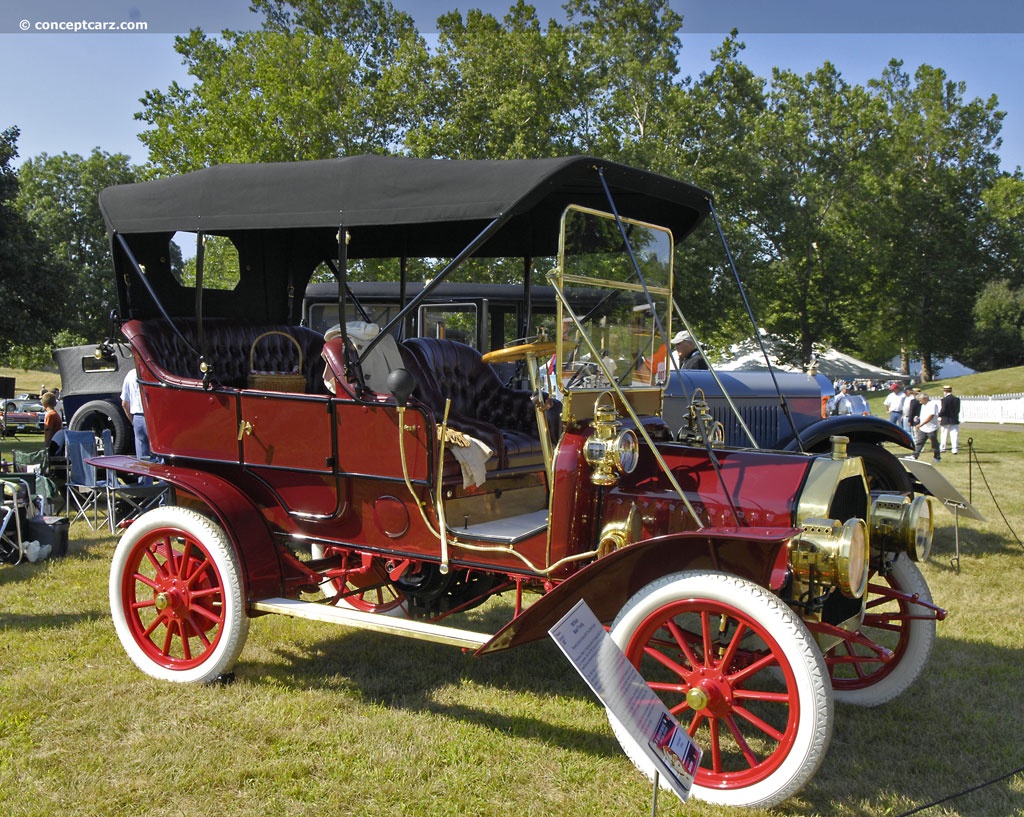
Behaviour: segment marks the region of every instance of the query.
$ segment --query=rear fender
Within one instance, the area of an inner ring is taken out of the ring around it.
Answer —
[[[691,569],[721,571],[740,576],[765,587],[769,586],[772,570],[782,548],[800,530],[792,528],[733,528],[725,530],[705,530],[666,535],[625,547],[591,564],[557,586],[505,626],[486,644],[477,651],[478,655],[499,651],[546,637],[550,628],[582,598],[600,621],[609,623],[638,589],[665,575]]]
[[[204,504],[218,522],[231,542],[238,557],[248,599],[286,595],[284,568],[281,562],[281,554],[259,509],[246,495],[226,481],[209,473],[183,467],[139,460],[123,456],[89,458],[97,467],[164,481],[195,497]],[[302,568],[296,559],[294,567]]]
[[[898,426],[882,418],[869,416],[845,415],[825,418],[801,430],[799,438],[805,451],[826,451],[830,449],[829,438],[834,435],[845,436],[852,441],[876,444],[885,443],[893,443],[907,449],[914,449],[914,443],[908,433]],[[801,450],[795,436],[783,441],[782,449],[788,451]]]

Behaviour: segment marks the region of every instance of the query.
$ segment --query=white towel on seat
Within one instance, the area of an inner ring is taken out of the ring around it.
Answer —
[[[463,475],[463,487],[468,488],[481,485],[486,481],[486,461],[495,454],[493,450],[481,440],[466,434],[460,434],[469,444],[464,446],[456,444],[450,445],[449,448],[460,464]]]

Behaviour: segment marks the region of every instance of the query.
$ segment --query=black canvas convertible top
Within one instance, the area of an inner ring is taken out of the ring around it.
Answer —
[[[286,287],[300,292],[318,262],[338,255],[337,240],[339,226],[348,233],[347,258],[455,257],[487,227],[489,237],[473,253],[484,257],[536,257],[556,254],[559,220],[568,203],[609,211],[606,183],[620,215],[669,227],[677,242],[691,232],[709,213],[710,195],[697,187],[645,171],[585,156],[529,160],[436,160],[389,156],[355,156],[307,162],[221,165],[170,178],[108,188],[100,192],[100,209],[113,238],[121,316],[152,314],[152,309],[121,283],[131,265],[117,239],[121,236],[172,313],[189,314],[191,300],[176,307],[166,248],[168,238],[176,232],[201,232],[229,236],[238,249],[244,275],[232,305],[209,303],[210,314],[251,310],[279,297]]]

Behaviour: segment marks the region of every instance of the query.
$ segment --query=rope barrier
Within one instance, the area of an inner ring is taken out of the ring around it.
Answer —
[[[973,471],[973,467],[976,463],[979,472],[991,499],[1005,524],[1019,546],[1024,550],[1024,544],[1018,536],[1004,514],[984,473],[975,451],[973,437],[969,437],[967,441],[968,445],[969,487],[968,499],[973,502],[972,496],[973,490],[973,482],[972,477]]]
[[[999,776],[929,803],[904,812],[896,817],[908,817],[946,802],[966,795],[991,785],[1013,777],[1024,772],[1024,766]]]

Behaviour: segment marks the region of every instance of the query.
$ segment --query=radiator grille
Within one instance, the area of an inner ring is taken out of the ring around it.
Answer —
[[[779,439],[779,423],[782,416],[781,408],[776,405],[742,405],[738,406],[741,416],[760,447],[773,448]],[[724,425],[726,433],[726,444],[738,446],[750,446],[750,442],[740,424],[727,405],[714,405],[711,410],[715,418]]]

